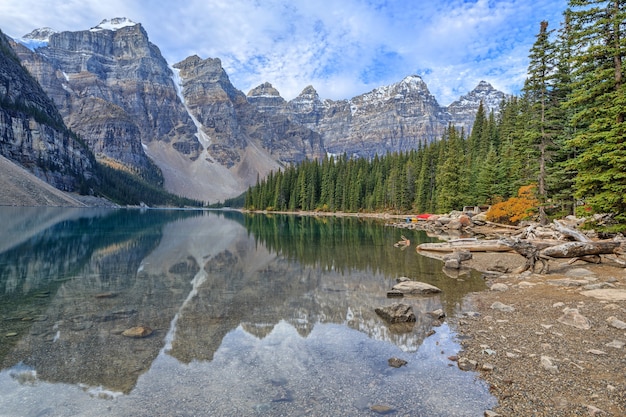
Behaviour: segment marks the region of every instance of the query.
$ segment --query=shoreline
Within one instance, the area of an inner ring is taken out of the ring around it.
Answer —
[[[549,260],[549,272],[541,274],[531,272],[511,273],[525,263],[525,258],[514,252],[473,252],[471,259],[462,263],[464,268],[471,268],[482,273],[489,289],[466,295],[467,304],[472,308],[447,319],[449,326],[457,333],[461,348],[458,354],[448,358],[451,364],[465,370],[478,372],[479,377],[488,383],[499,404],[484,413],[488,417],[504,416],[626,416],[626,278],[626,268],[609,262],[594,264],[581,261]],[[288,212],[294,215],[367,217],[390,220],[411,217],[407,215],[355,213]],[[519,231],[491,226],[470,227],[470,233],[479,236],[507,236]],[[430,231],[427,223],[389,224],[404,229]],[[420,255],[442,258],[444,254],[419,250]]]
[[[476,253],[466,266],[484,273],[489,289],[466,296],[473,311],[464,311],[447,321],[459,336],[462,349],[454,360],[459,368],[478,371],[481,378],[490,385],[490,390],[498,400],[498,405],[484,414],[490,416],[587,416],[626,416],[626,329],[619,326],[626,321],[626,276],[624,268],[603,264],[587,264],[550,261],[550,272],[546,274],[524,273],[493,273],[506,267],[512,270],[525,262],[519,254]]]

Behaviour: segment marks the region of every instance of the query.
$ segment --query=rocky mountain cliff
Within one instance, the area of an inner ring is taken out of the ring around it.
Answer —
[[[470,132],[480,103],[482,102],[487,116],[491,111],[498,115],[501,104],[506,98],[506,94],[493,88],[490,84],[485,81],[481,81],[476,88],[466,95],[464,95],[458,100],[450,104],[447,109],[451,116],[452,121],[457,128],[463,128],[466,133]]]
[[[488,110],[497,112],[501,101],[505,98],[505,94],[495,89],[488,83],[483,81],[471,92],[446,108],[439,105],[436,100],[430,93],[424,81],[418,75],[411,75],[397,83],[375,89],[368,93],[346,100],[335,101],[329,100],[322,100],[312,86],[306,87],[299,96],[289,102],[285,101],[271,84],[265,83],[251,90],[248,94],[248,100],[264,113],[283,113],[291,120],[322,135],[325,151],[335,154],[346,153],[350,156],[371,157],[391,151],[406,151],[417,148],[422,144],[438,140],[450,122],[469,133],[477,110],[482,100]]]
[[[67,128],[53,103],[37,82],[24,68],[10,46],[8,39],[0,31],[0,154],[12,161],[24,167],[41,179],[61,190],[75,191],[93,175],[93,157],[86,146],[73,135]]]
[[[104,21],[89,30],[57,33],[48,28],[31,32],[13,46],[22,61],[54,101],[67,125],[85,139],[99,160],[112,166],[134,172],[155,183],[164,183],[166,189],[177,194],[212,202],[239,194],[256,181],[257,176],[263,176],[284,164],[324,155],[319,135],[302,126],[292,123],[284,116],[262,114],[247,102],[245,95],[231,84],[218,59],[202,60],[196,56],[188,58],[172,67],[168,65],[141,25],[122,17]]]
[[[167,190],[185,196],[212,202],[237,195],[271,170],[329,153],[368,157],[388,152],[415,149],[422,143],[438,140],[449,123],[469,130],[480,101],[495,109],[504,95],[483,82],[472,92],[447,108],[439,105],[419,76],[414,75],[392,85],[380,87],[362,95],[346,100],[322,100],[312,86],[307,86],[297,98],[287,102],[271,84],[265,83],[245,94],[232,85],[218,58],[203,59],[194,55],[170,67],[141,25],[124,18],[105,20],[99,25],[88,30],[56,33],[48,28],[34,31],[12,45],[22,61],[55,103],[66,124],[86,141],[98,159],[113,166],[137,173],[156,183],[163,182]]]
[[[146,154],[142,145],[157,141],[166,143],[189,159],[198,158],[200,146],[195,136],[196,129],[176,95],[176,91],[167,62],[162,57],[157,47],[149,42],[145,31],[140,24],[135,24],[125,19],[104,20],[100,25],[88,30],[69,32],[34,31],[24,38],[38,40],[42,46],[33,51],[16,43],[15,49],[24,64],[54,101],[67,125],[84,139],[100,161],[138,173],[152,182],[160,182],[160,174]]]

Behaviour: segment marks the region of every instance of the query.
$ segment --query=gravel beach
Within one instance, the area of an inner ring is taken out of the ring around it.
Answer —
[[[491,391],[499,400],[499,405],[484,414],[491,416],[625,416],[626,409],[626,273],[623,268],[609,263],[591,264],[579,261],[573,263],[550,261],[548,274],[488,272],[496,270],[512,270],[524,264],[524,257],[514,253],[473,253],[472,259],[463,263],[467,266],[482,271],[490,290],[469,295],[471,309],[449,320],[449,324],[459,332],[463,348],[457,357],[451,357],[461,368],[479,371],[482,378],[490,384]]]

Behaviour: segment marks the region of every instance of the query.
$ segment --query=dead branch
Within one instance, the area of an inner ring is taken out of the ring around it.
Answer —
[[[553,222],[556,231],[577,241],[582,242],[587,242],[591,241],[587,236],[576,230],[566,227],[556,219]]]

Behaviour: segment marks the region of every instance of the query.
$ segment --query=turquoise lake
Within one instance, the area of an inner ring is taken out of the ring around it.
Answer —
[[[416,254],[415,243],[433,241],[423,233],[386,226],[380,219],[250,215],[230,211],[36,208],[0,208],[0,416],[375,416],[377,407],[395,416],[481,416],[497,402],[477,373],[461,371],[447,358],[460,350],[454,331],[445,324],[434,327],[428,312],[441,308],[450,316],[465,310],[464,295],[486,288],[479,274],[471,272],[457,279],[442,273],[442,262]],[[373,310],[400,301],[385,294],[401,276],[435,285],[444,291],[438,296],[404,297],[401,301],[412,306],[417,318],[415,325],[399,329],[386,324]],[[121,333],[134,326],[147,326],[154,332],[146,338],[127,338]],[[413,244],[406,251],[392,246],[404,234]],[[405,359],[407,364],[397,369],[387,365],[390,357]]]

